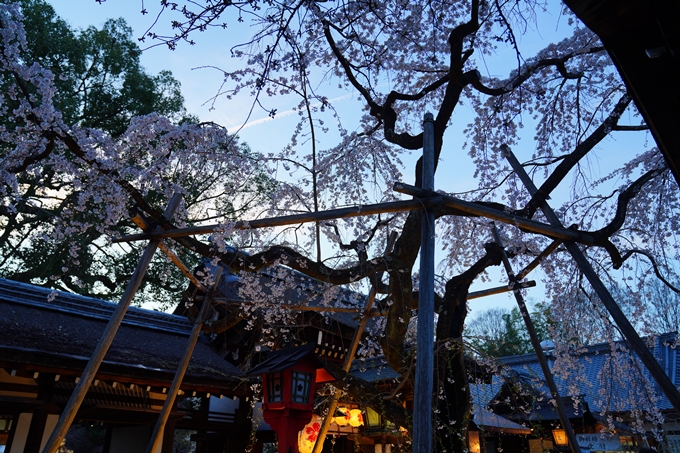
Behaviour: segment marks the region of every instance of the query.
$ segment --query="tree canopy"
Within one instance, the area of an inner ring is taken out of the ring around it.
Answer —
[[[507,221],[500,232],[514,267],[522,269],[539,256],[553,321],[562,324],[556,350],[590,334],[617,338],[619,332],[561,243],[565,236],[578,243],[604,280],[625,282],[639,325],[646,334],[657,331],[641,296],[648,281],[659,277],[677,293],[678,187],[653,142],[642,140],[620,153],[630,134],[647,130],[599,39],[565,9],[560,10],[568,36],[529,55],[524,53],[521,35],[532,31],[547,5],[535,2],[442,1],[269,2],[162,2],[159,21],[168,20],[174,31],[168,35],[151,30],[144,39],[174,48],[210,27],[234,28],[244,21],[252,32],[230,51],[240,63],[237,69],[223,69],[223,95],[252,94],[254,105],[266,107],[271,96],[294,97],[300,122],[280,149],[256,157],[236,146],[233,137],[215,124],[177,124],[154,113],[133,118],[125,131],[107,131],[100,127],[109,122],[66,121],[73,116],[62,113],[55,85],[61,74],[24,58],[26,43],[17,6],[2,5],[1,82],[6,88],[0,113],[12,119],[3,129],[2,193],[6,222],[13,222],[23,207],[36,205],[21,178],[31,174],[36,187],[62,191],[69,202],[43,230],[27,231],[16,242],[45,243],[45,250],[61,250],[71,237],[96,233],[92,246],[108,252],[110,239],[121,236],[120,224],[132,206],[167,229],[211,220],[221,222],[209,238],[177,237],[173,241],[190,252],[226,263],[246,281],[242,294],[258,304],[257,280],[244,277],[273,265],[284,265],[333,286],[370,281],[382,271],[385,279],[374,282],[387,313],[363,343],[364,354],[383,354],[390,366],[410,382],[418,283],[417,260],[420,249],[421,211],[376,214],[265,231],[234,223],[225,199],[248,219],[399,200],[393,186],[408,177],[421,187],[421,163],[405,164],[408,154],[422,148],[422,113],[433,111],[436,170],[440,180],[463,158],[475,164],[474,183],[443,195],[470,204],[439,203],[435,209],[439,250],[436,337],[437,450],[462,452],[470,399],[462,342],[470,285],[502,261],[502,247],[493,240],[488,219],[477,214],[483,209]],[[329,80],[359,97],[363,105],[357,129],[348,129],[321,80]],[[286,340],[272,325],[286,319],[287,311],[266,307],[262,344],[276,347]],[[548,223],[539,207],[548,199],[568,231],[531,233],[531,222]],[[531,196],[500,152],[511,146],[539,189]],[[202,194],[171,219],[162,218],[162,205],[174,191]],[[262,172],[280,177],[264,199],[245,189]],[[512,67],[500,76],[487,72],[488,62],[511,54]],[[466,135],[465,151],[447,145],[454,133]],[[394,230],[399,234],[392,252],[384,253],[386,237]],[[331,126],[339,138],[329,145],[320,139]],[[465,108],[470,117],[462,123],[455,113]],[[45,173],[59,178],[59,184],[48,185]],[[557,240],[552,254],[540,254]],[[253,316],[252,307],[235,316]],[[641,396],[641,411],[651,404]]]
[[[514,307],[510,310],[499,308],[492,308],[479,313],[470,320],[466,327],[464,334],[472,349],[478,354],[488,357],[500,357],[531,353],[533,349],[524,321],[518,308]],[[552,336],[551,329],[554,323],[551,319],[549,306],[539,303],[531,310],[530,315],[539,341],[550,340]]]
[[[108,19],[100,30],[92,26],[82,30],[73,30],[44,0],[23,0],[17,3],[21,9],[26,42],[18,51],[18,57],[23,61],[38,65],[53,74],[51,102],[65,125],[95,130],[110,140],[117,140],[125,133],[133,119],[145,115],[162,116],[167,124],[197,123],[198,119],[186,113],[179,83],[168,70],[155,75],[148,74],[140,64],[141,51],[132,36],[132,30],[123,19]],[[78,200],[83,194],[83,181],[74,180],[64,172],[64,166],[77,165],[72,156],[65,156],[66,161],[60,164],[39,158],[32,162],[15,162],[20,193],[5,199],[2,208],[3,233],[0,237],[1,270],[4,276],[21,281],[37,283],[91,295],[113,295],[121,293],[134,268],[136,247],[119,250],[105,246],[107,229],[111,228],[121,234],[135,227],[126,215],[113,222],[102,222],[102,217],[86,205],[104,203],[100,195],[87,202]],[[173,267],[156,260],[158,265],[152,269],[146,282],[149,297],[155,298],[160,305],[175,303],[179,293],[186,287],[184,277]],[[228,175],[230,170],[218,164],[211,166],[210,179],[185,184],[188,205],[201,202],[202,197],[210,197],[206,186]],[[5,109],[1,121],[10,132],[16,126],[14,112]],[[149,163],[133,153],[121,158],[140,169]],[[261,174],[247,190],[264,190],[268,179]],[[235,212],[228,199],[216,203],[225,214],[234,216]],[[39,88],[26,84],[21,87],[37,98],[33,102],[42,100]],[[66,217],[62,228],[72,231],[65,234],[53,230],[63,213]],[[161,196],[151,187],[145,190],[147,199],[154,200]],[[179,251],[180,255],[192,266],[198,261],[189,254]],[[245,155],[250,153],[247,147],[234,142],[233,146]],[[2,148],[2,159],[10,157],[11,149],[5,144]],[[18,106],[16,99],[6,98],[8,108]],[[4,86],[13,77],[10,71],[4,71]],[[170,172],[162,176],[171,183],[173,176]]]

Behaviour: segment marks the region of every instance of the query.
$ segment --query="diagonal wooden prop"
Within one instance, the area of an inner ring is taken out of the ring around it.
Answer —
[[[629,321],[598,276],[577,244],[572,241],[565,241],[564,244],[578,266],[586,277],[632,349],[638,356],[677,412],[680,412],[680,393]],[[529,192],[532,196],[537,192],[537,188],[518,160],[507,145],[501,145],[502,156],[506,158]],[[551,225],[562,228],[562,223],[547,202],[543,201],[541,205],[541,209]]]
[[[187,369],[200,333],[206,318],[207,313],[212,301],[212,297],[218,287],[222,272],[222,267],[218,266],[213,285],[211,289],[204,299],[198,315],[194,322],[194,325],[183,356],[175,375],[152,435],[146,451],[148,453],[154,452],[162,440],[163,436],[163,432],[182,382],[184,376]]]
[[[377,289],[383,274],[379,273],[376,277],[375,284],[372,286],[364,308],[364,314],[360,323],[356,329],[342,367],[343,371],[349,372],[361,338],[367,323],[371,316],[371,311],[373,303],[377,294]],[[324,442],[335,411],[338,404],[339,396],[343,391],[337,388],[331,400],[329,406],[328,413],[323,422],[313,449],[313,453],[320,453],[323,447]],[[397,233],[393,231],[388,240],[385,250],[385,255],[389,254],[393,247],[397,237]]]
[[[523,297],[519,290],[515,290],[514,295],[518,305],[521,314],[530,337],[530,340],[536,354],[547,385],[555,402],[556,407],[561,424],[566,433],[572,453],[581,453],[580,447],[577,441],[563,402],[561,398],[554,380],[553,376],[538,338]],[[492,231],[495,242],[502,248],[502,260],[510,283],[513,287],[517,282],[517,278],[513,271],[496,225],[492,222]]]
[[[44,453],[55,453],[60,446],[83,400],[113,340],[127,310],[142,281],[160,240],[155,238],[149,242],[126,288],[93,353],[84,370],[82,375],[56,425],[42,451]],[[172,198],[164,213],[165,218],[171,219],[182,198],[177,192]]]

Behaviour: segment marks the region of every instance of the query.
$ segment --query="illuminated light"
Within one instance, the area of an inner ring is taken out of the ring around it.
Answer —
[[[361,426],[364,424],[362,411],[359,409],[352,409],[348,412],[350,413],[350,417],[349,422],[350,426],[355,427]]]
[[[314,413],[311,420],[298,434],[298,445],[299,453],[312,453],[315,444],[318,437],[323,419]]]
[[[563,429],[556,429],[552,430],[554,441],[555,439],[555,444],[559,446],[564,446],[568,445],[568,440],[566,435],[566,431]]]
[[[368,426],[369,426],[373,428],[379,428],[381,425],[381,421],[380,414],[375,411],[371,408],[367,406],[366,411]]]
[[[469,452],[474,453],[480,453],[481,449],[479,434],[479,431],[468,431]]]
[[[336,413],[343,414],[333,417],[333,422],[334,422],[339,426],[347,426],[350,422],[350,413],[349,409],[343,407],[338,409],[337,408]]]

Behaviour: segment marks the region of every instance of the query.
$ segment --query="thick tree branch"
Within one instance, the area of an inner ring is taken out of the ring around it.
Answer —
[[[652,254],[647,251],[640,249],[630,249],[623,255],[622,260],[624,261],[631,257],[634,254],[640,254],[648,258],[653,268],[655,274],[660,281],[675,293],[680,294],[680,289],[672,284],[662,275],[658,266],[655,259]]]
[[[571,53],[559,58],[549,58],[537,60],[533,64],[525,66],[520,74],[511,79],[506,81],[499,87],[488,87],[481,82],[481,76],[472,81],[472,86],[479,91],[490,96],[498,96],[512,92],[530,78],[538,71],[544,68],[554,66],[564,79],[577,79],[584,76],[580,73],[572,73],[567,70],[565,63],[575,57],[584,54],[592,54],[605,51],[604,47],[597,46],[589,48],[582,52],[575,53]]]

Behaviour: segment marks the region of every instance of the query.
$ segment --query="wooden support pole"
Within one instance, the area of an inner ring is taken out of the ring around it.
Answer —
[[[133,274],[129,283],[103,333],[70,398],[53,431],[43,449],[43,453],[55,453],[60,446],[94,378],[99,367],[111,344],[129,306],[135,294],[141,283],[160,240],[152,240],[147,246]],[[182,198],[177,192],[172,198],[164,213],[165,218],[171,219]]]
[[[676,411],[680,412],[680,393],[638,334],[600,279],[577,244],[571,241],[564,241],[565,246],[582,272],[586,277],[632,349],[638,356]],[[501,153],[509,162],[532,196],[537,192],[536,186],[507,145],[501,145]],[[548,221],[554,226],[562,227],[562,223],[546,201],[542,201],[541,208]]]
[[[202,291],[206,293],[206,290],[201,283],[174,252],[166,245],[162,242],[158,243],[159,248],[180,270],[194,285]],[[151,232],[151,228],[143,217],[138,213],[131,216],[132,221],[141,229],[145,232]]]
[[[435,192],[426,190],[402,183],[394,183],[394,191],[420,197],[425,197],[438,195],[442,197],[444,205],[470,215],[484,217],[504,223],[513,225],[523,230],[543,235],[558,240],[573,240],[588,245],[596,245],[596,241],[593,236],[583,232],[568,229],[561,226],[549,225],[505,212],[479,203],[469,202]]]
[[[536,282],[532,280],[527,281],[518,281],[511,285],[507,285],[485,289],[468,293],[467,300],[473,300],[479,298],[511,291],[528,288],[536,286]]]
[[[473,300],[479,298],[486,297],[491,295],[500,294],[518,289],[522,289],[536,286],[536,282],[531,280],[527,281],[518,282],[514,285],[505,285],[468,293],[467,300]],[[388,312],[388,309],[380,309],[374,308],[371,312],[371,317],[387,316]]]
[[[524,269],[517,273],[516,278],[517,280],[521,280],[526,277],[529,273],[539,265],[541,261],[552,253],[563,242],[560,240],[555,240],[528,265]]]
[[[417,322],[416,366],[415,377],[413,422],[412,451],[416,453],[433,452],[433,385],[434,351],[434,264],[435,229],[434,214],[430,208],[422,211],[422,223],[420,257],[420,277]],[[434,190],[434,121],[432,113],[427,113],[424,118],[423,133],[422,188],[428,191]]]
[[[203,301],[198,315],[195,321],[183,356],[173,379],[172,383],[148,445],[145,453],[153,453],[160,444],[163,438],[163,430],[168,419],[188,366],[211,303],[212,296],[216,291],[221,277],[222,267],[218,265],[214,283],[210,291]]]
[[[309,213],[255,220],[234,222],[233,228],[243,230],[282,226],[341,218],[346,218],[392,212],[401,212],[433,207],[441,204],[473,216],[481,216],[515,226],[523,230],[542,235],[558,240],[572,240],[588,245],[596,245],[595,238],[587,233],[557,227],[510,214],[479,203],[470,202],[401,183],[397,183],[393,186],[395,191],[411,195],[420,198],[416,200],[406,200],[355,207],[337,209],[313,213]],[[215,233],[222,226],[218,224],[204,226],[181,228],[124,236],[113,241],[115,243],[128,242],[158,238],[173,238]]]
[[[434,206],[441,203],[441,198],[436,194],[433,198],[417,200],[406,200],[359,206],[336,209],[318,212],[312,212],[293,215],[246,221],[236,221],[231,227],[236,230],[245,230],[292,225],[341,218],[347,218],[391,212],[403,212],[421,209]],[[182,237],[203,234],[212,234],[219,231],[225,225],[213,224],[202,226],[182,228],[125,236],[111,241],[115,243],[154,239]]]
[[[531,343],[534,349],[547,385],[555,402],[556,407],[561,424],[566,433],[572,453],[582,453],[577,441],[563,402],[561,398],[548,363],[537,335],[532,321],[520,290],[514,290],[514,295],[529,335]],[[492,230],[495,242],[502,248],[502,259],[510,284],[514,285],[517,279],[511,266],[506,252],[496,225],[492,223]]]
[[[382,277],[382,272],[377,275],[374,283],[372,286],[365,304],[363,315],[362,319],[354,333],[353,337],[343,362],[342,370],[347,373],[349,372],[360,341],[368,321],[371,316],[372,307],[377,293],[377,288],[380,284]],[[311,453],[321,453],[333,416],[337,407],[342,390],[336,387],[336,391],[333,395],[329,404],[328,413],[323,422],[313,449]],[[397,238],[397,233],[393,232],[389,236],[385,250],[384,255],[390,254]]]
[[[326,312],[333,313],[353,313],[358,314],[359,308],[340,307],[312,306],[296,304],[277,304],[273,303],[267,304],[243,301],[225,301],[224,299],[216,298],[212,300],[217,303],[236,306],[251,305],[257,305],[261,307],[283,308],[284,309],[304,311]]]

